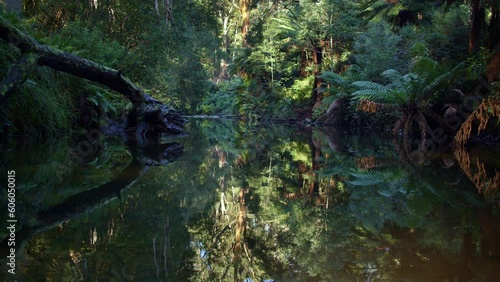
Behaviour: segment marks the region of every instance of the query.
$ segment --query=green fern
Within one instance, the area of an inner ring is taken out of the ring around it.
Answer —
[[[383,91],[387,90],[387,87],[378,83],[369,81],[356,81],[358,82],[353,82],[352,85],[357,87],[367,89],[374,90]]]
[[[375,185],[386,182],[389,180],[394,178],[394,172],[389,170],[360,170],[355,172],[351,172],[350,175],[355,178],[346,182],[350,184],[356,186],[370,186]]]
[[[357,101],[368,100],[374,102],[392,104],[403,106],[427,104],[425,102],[446,87],[456,79],[458,78],[465,68],[463,63],[457,65],[453,69],[449,70],[427,56],[416,56],[411,66],[411,72],[403,75],[399,71],[392,69],[387,70],[382,73],[382,77],[388,80],[389,84],[383,85],[375,82],[367,81],[356,81],[351,84],[359,89],[353,93],[352,100]],[[418,47],[420,53],[422,53],[422,46]]]

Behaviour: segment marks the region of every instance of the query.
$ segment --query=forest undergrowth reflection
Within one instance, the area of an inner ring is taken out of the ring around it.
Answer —
[[[29,281],[39,277],[79,280],[105,279],[109,281],[344,281],[375,279],[390,281],[452,280],[456,278],[489,281],[495,278],[500,262],[500,227],[497,191],[475,188],[487,177],[473,178],[478,173],[494,174],[499,154],[488,153],[488,158],[480,163],[473,156],[485,156],[472,149],[456,158],[452,152],[441,152],[416,165],[405,164],[395,149],[392,139],[377,138],[368,134],[352,134],[339,129],[322,129],[277,125],[249,126],[237,121],[214,121],[192,120],[189,126],[189,135],[176,140],[185,150],[172,164],[149,168],[128,188],[120,191],[119,196],[105,200],[96,207],[29,236],[18,255],[21,272],[19,279]],[[57,145],[59,149],[27,152],[31,166],[16,158],[9,158],[9,152],[3,152],[9,165],[19,171],[24,180],[19,183],[20,205],[27,203],[20,212],[24,229],[40,224],[38,215],[78,195],[99,187],[124,173],[132,159],[126,148],[116,140],[104,140],[102,153],[78,167],[63,179],[50,178],[52,162],[64,163],[64,150],[71,150],[71,142]],[[480,169],[465,167],[481,164]]]

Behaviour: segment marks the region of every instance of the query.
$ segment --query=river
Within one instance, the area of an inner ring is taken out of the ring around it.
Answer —
[[[25,142],[1,149],[1,171],[15,171],[15,231],[12,236],[5,227],[0,231],[3,281],[183,281],[497,281],[500,267],[500,206],[498,190],[491,185],[500,163],[499,148],[473,148],[458,156],[447,150],[426,153],[416,160],[403,153],[396,139],[378,137],[371,132],[354,133],[339,129],[284,125],[248,126],[238,121],[192,120],[186,127],[187,135],[161,141],[160,149],[138,148],[115,137],[105,137],[96,132],[78,137],[47,141]],[[2,222],[9,222],[8,194],[6,186],[1,198]],[[9,273],[9,240],[13,235],[15,243],[15,274]],[[2,184],[8,184],[6,173],[2,178]]]

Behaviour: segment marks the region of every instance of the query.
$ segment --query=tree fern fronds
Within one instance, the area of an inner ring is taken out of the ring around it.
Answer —
[[[424,76],[435,73],[439,64],[437,62],[430,58],[425,56],[419,56],[414,59],[414,60],[410,65],[413,72],[420,76]]]
[[[391,81],[395,79],[399,79],[404,76],[398,71],[393,69],[389,69],[385,71],[381,73],[381,75],[386,78],[390,79]]]
[[[385,90],[383,91],[387,90],[387,87],[381,84],[375,82],[369,81],[357,81],[350,84],[352,85],[362,89],[381,90],[379,91]]]
[[[417,42],[411,47],[410,51],[410,55],[413,57],[429,56],[429,51],[425,44],[421,42]]]
[[[359,90],[353,93],[351,99],[356,101],[367,100],[378,102],[386,102],[390,101],[390,92],[386,91],[382,91],[369,89],[362,89],[364,90]]]
[[[349,85],[349,83],[340,75],[334,72],[328,71],[323,71],[318,77],[322,79],[328,83],[336,86],[340,86],[344,88],[347,88]]]
[[[440,85],[450,82],[452,76],[451,72],[447,72],[440,75],[431,81],[427,82],[425,87],[423,88],[422,93],[428,93],[435,89]]]
[[[404,91],[391,91],[393,98],[394,96],[394,101],[395,101],[399,104],[404,104],[408,103],[410,99],[410,95],[409,95]]]
[[[351,176],[355,178],[355,179],[347,181],[349,184],[357,186],[369,186],[387,182],[394,178],[395,172],[390,170],[360,170],[355,172],[350,173]]]
[[[371,12],[377,10],[381,9],[379,8],[384,8],[388,6],[388,3],[385,1],[380,1],[380,0],[375,2],[363,10],[363,12]]]

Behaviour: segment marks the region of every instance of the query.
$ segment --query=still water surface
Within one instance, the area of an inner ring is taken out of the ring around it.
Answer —
[[[55,142],[20,144],[15,148],[1,151],[1,169],[16,171],[16,276],[7,273],[8,231],[0,230],[2,281],[191,281],[500,281],[500,215],[498,196],[493,189],[479,191],[451,152],[432,154],[416,163],[404,158],[391,139],[382,139],[369,134],[355,135],[332,129],[307,129],[289,126],[270,126],[248,127],[235,122],[193,120],[188,126],[189,135],[163,141],[163,149],[150,153],[150,149],[124,143],[118,138],[99,137],[85,144],[85,135],[76,140],[63,139]],[[473,163],[483,157],[485,173],[494,173],[500,162],[499,149],[489,148],[485,157],[482,150],[468,152]],[[7,193],[2,190],[1,205],[7,208]],[[7,209],[1,208],[2,222],[7,222]],[[478,175],[473,168],[468,174]]]

